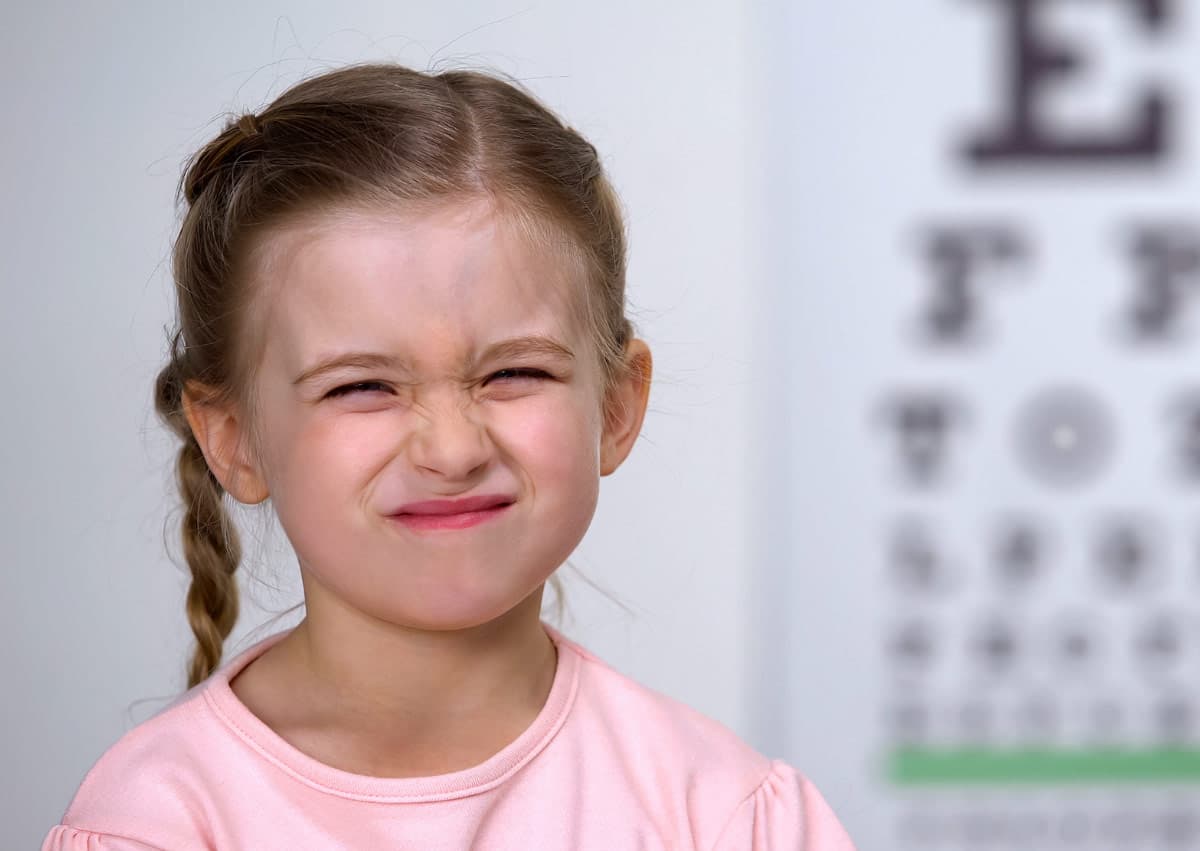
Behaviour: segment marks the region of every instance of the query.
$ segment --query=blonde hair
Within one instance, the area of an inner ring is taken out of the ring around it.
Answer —
[[[183,388],[197,383],[210,391],[209,399],[254,411],[250,375],[263,343],[253,332],[254,293],[248,283],[257,248],[271,231],[297,219],[335,209],[395,210],[486,195],[543,243],[558,246],[586,281],[575,304],[594,344],[607,392],[627,367],[623,352],[635,332],[624,307],[626,250],[622,211],[593,146],[517,84],[475,71],[419,72],[396,64],[370,63],[343,67],[297,83],[256,114],[238,116],[187,161],[178,190],[187,207],[172,253],[179,322],[170,339],[168,361],[156,378],[155,403],[158,414],[182,442],[175,468],[184,509],[181,532],[184,556],[192,575],[185,610],[197,643],[187,669],[189,688],[209,676],[220,664],[224,643],[238,619],[238,592],[234,576],[242,555],[237,530],[223,503],[223,488],[208,466],[183,412]]]

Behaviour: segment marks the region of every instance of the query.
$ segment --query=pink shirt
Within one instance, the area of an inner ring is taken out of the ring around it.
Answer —
[[[262,851],[321,851],[325,849],[480,849],[610,851],[665,849],[853,851],[853,845],[817,788],[787,764],[761,756],[719,723],[622,675],[547,624],[546,629],[558,647],[558,664],[548,699],[534,721],[517,739],[478,766],[448,774],[415,778],[382,778],[354,774],[320,763],[287,743],[239,702],[229,684],[233,675],[287,633],[282,631],[250,647],[165,710],[126,733],[88,772],[63,818],[47,835],[42,851],[126,851],[208,849]]]

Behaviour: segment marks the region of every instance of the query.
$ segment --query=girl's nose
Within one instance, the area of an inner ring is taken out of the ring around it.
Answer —
[[[426,408],[410,444],[411,457],[414,464],[426,471],[437,474],[444,478],[457,480],[466,479],[485,465],[491,456],[493,449],[485,426],[473,419],[471,411],[459,399],[449,399],[438,405]]]

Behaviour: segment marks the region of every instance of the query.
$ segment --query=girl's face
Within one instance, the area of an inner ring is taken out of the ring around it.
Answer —
[[[571,278],[549,253],[536,251],[485,201],[450,205],[414,218],[386,218],[366,213],[345,214],[277,232],[263,247],[261,319],[266,336],[256,387],[261,476],[302,567],[311,614],[315,595],[389,622],[425,629],[465,628],[495,619],[531,595],[575,549],[594,515],[602,466],[615,466],[602,457],[602,379],[592,346],[573,318],[572,301],[583,282]],[[423,502],[494,497],[495,507],[473,513],[421,515]]]

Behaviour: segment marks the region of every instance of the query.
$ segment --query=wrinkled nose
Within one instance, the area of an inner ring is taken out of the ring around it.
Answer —
[[[474,418],[469,407],[460,400],[450,399],[434,406],[426,406],[411,442],[411,457],[414,464],[426,472],[455,480],[467,479],[485,467],[493,452],[493,448],[486,427]]]

